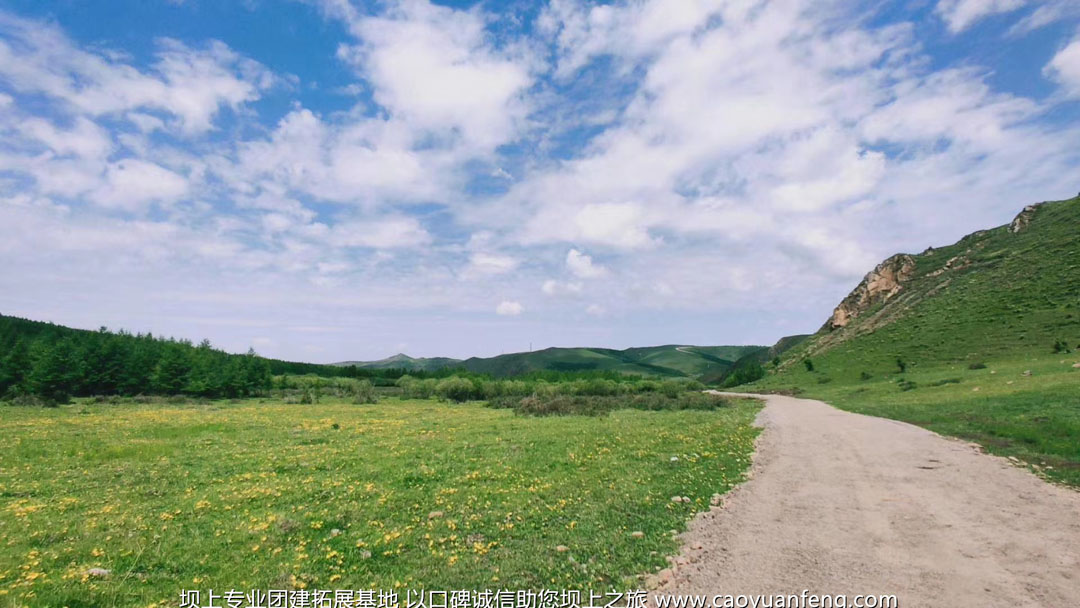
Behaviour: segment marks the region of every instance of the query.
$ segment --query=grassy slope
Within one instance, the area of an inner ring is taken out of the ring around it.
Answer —
[[[898,296],[862,315],[844,329],[833,332],[823,330],[786,354],[780,372],[746,388],[761,390],[796,389],[808,396],[823,398],[842,408],[913,422],[944,433],[975,440],[993,452],[1019,457],[1035,465],[1049,464],[1048,476],[1080,485],[1080,369],[1071,368],[1080,355],[1052,353],[1053,342],[1064,339],[1074,349],[1080,341],[1080,198],[1041,206],[1026,229],[1013,235],[1005,226],[971,235],[956,244],[916,256],[917,274]],[[966,256],[969,266],[931,275],[956,256]],[[808,356],[816,369],[809,374],[801,363]],[[906,362],[907,372],[900,374],[897,358]],[[987,369],[968,369],[977,363],[986,363]]]
[[[668,530],[681,529],[694,511],[707,509],[710,495],[738,483],[748,465],[756,430],[751,425],[758,406],[745,401],[717,411],[652,412],[624,410],[599,418],[573,416],[533,418],[471,404],[389,400],[371,407],[332,402],[307,406],[252,401],[204,406],[78,405],[56,409],[0,407],[0,432],[7,442],[0,468],[0,586],[14,605],[120,606],[173,605],[181,588],[386,588],[626,588],[633,575],[661,566],[677,545]],[[112,570],[109,580],[88,579],[83,574],[93,566]],[[671,503],[675,494],[692,497],[692,503]]]
[[[747,353],[765,348],[754,346],[663,346],[659,347],[628,349],[626,352],[644,363],[675,369],[689,376],[699,377],[717,370],[726,370],[738,359]]]

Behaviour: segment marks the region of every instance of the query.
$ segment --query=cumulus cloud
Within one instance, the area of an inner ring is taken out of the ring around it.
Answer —
[[[1067,96],[1080,98],[1080,36],[1077,36],[1066,46],[1056,53],[1049,63],[1044,67],[1044,74],[1059,83]]]
[[[518,316],[524,311],[524,307],[520,302],[514,301],[504,300],[497,305],[495,309],[496,314],[502,316]]]
[[[566,259],[566,265],[570,272],[577,277],[587,279],[601,277],[607,275],[607,269],[600,265],[595,264],[590,256],[583,253],[575,249],[571,249],[567,254]]]
[[[526,58],[517,53],[500,52],[493,47],[482,16],[476,11],[459,11],[421,1],[407,1],[394,4],[386,15],[353,19],[351,27],[361,42],[357,45],[343,47],[339,54],[354,65],[374,87],[376,101],[394,115],[406,119],[414,128],[444,133],[457,133],[466,146],[487,150],[513,138],[528,109],[522,92],[532,81]]]

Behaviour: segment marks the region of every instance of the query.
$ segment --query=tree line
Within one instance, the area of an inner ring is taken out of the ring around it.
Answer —
[[[252,396],[269,389],[271,384],[271,362],[250,351],[244,355],[230,354],[215,348],[206,340],[197,345],[185,340],[159,338],[149,334],[133,334],[122,331],[112,333],[103,327],[97,331],[78,330],[56,325],[0,315],[0,398],[35,397],[50,403],[65,402],[75,396],[112,395],[189,395],[213,398],[230,398]]]
[[[55,403],[82,396],[186,395],[210,398],[237,398],[262,394],[272,388],[271,377],[308,375],[372,380],[375,385],[393,384],[395,380],[407,374],[420,378],[443,378],[462,371],[449,369],[426,371],[399,369],[378,369],[287,361],[260,357],[252,350],[243,355],[231,354],[215,348],[206,339],[197,345],[189,341],[121,331],[113,332],[103,327],[96,331],[74,329],[54,324],[0,315],[0,399],[32,397]]]

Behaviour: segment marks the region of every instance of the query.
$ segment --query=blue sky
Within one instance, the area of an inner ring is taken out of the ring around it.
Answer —
[[[771,343],[783,335],[814,331],[865,272],[891,253],[950,243],[968,232],[1006,222],[1027,203],[1072,197],[1080,185],[1080,6],[1073,0],[944,0],[896,3],[726,0],[427,2],[135,0],[102,2],[0,1],[0,312],[81,327],[105,326],[211,341],[227,349],[309,361],[381,358],[402,350],[416,356],[485,356],[546,346]]]

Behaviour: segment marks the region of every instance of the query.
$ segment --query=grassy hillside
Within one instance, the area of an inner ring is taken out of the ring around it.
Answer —
[[[846,409],[909,421],[941,432],[976,441],[991,451],[1021,459],[1053,478],[1080,485],[1080,238],[1080,198],[1027,207],[1011,224],[970,234],[955,244],[907,256],[894,256],[870,273],[818,332],[783,356],[780,369],[747,388],[754,390],[787,391],[824,399]]]
[[[700,377],[709,373],[727,370],[739,359],[749,353],[765,350],[763,346],[679,346],[669,345],[657,347],[626,349],[625,353],[642,363],[678,370],[689,376]]]
[[[910,256],[915,265],[911,276],[900,284],[899,292],[882,302],[875,302],[842,327],[833,329],[828,324],[785,358],[784,366],[798,368],[807,356],[835,380],[858,380],[864,371],[874,376],[898,371],[897,359],[902,360],[908,369],[1052,353],[1056,342],[1065,342],[1071,350],[1080,344],[1080,198],[1035,206],[1017,217],[1023,227],[1014,232],[1008,225],[973,233],[954,244]]]

